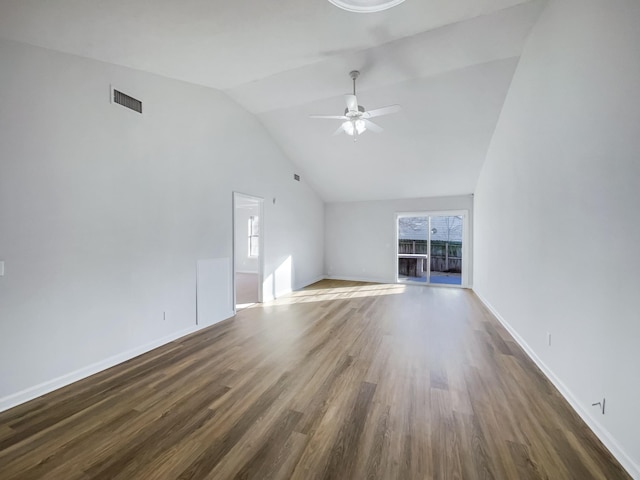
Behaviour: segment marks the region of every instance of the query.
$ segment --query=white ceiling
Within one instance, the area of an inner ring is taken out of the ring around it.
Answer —
[[[122,65],[226,91],[233,99],[258,116],[304,177],[326,201],[414,197],[472,193],[524,41],[544,6],[544,0],[408,0],[393,9],[371,15],[345,12],[325,0],[181,0],[109,0],[0,0],[0,37]],[[344,109],[342,95],[351,89],[348,71],[359,68],[358,99],[369,109],[399,102],[402,112],[377,120],[386,131],[378,135],[367,132],[355,143],[346,136],[331,137],[338,124],[307,118],[310,113],[341,114]]]

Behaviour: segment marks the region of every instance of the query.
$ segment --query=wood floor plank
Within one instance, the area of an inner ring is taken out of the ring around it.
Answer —
[[[377,385],[366,382],[362,382],[352,409],[348,418],[347,422],[343,424],[333,445],[331,453],[325,466],[323,478],[327,479],[336,478],[355,478],[354,473],[356,463],[358,459],[360,441],[371,405],[375,391]]]
[[[431,433],[431,438],[432,452],[431,458],[435,479],[463,479],[463,466],[464,458],[460,458],[461,444],[461,436],[459,431],[455,428],[454,417],[454,413],[451,407],[452,403],[450,393],[444,390],[432,388],[430,392],[431,396],[431,408],[433,413],[434,423]]]
[[[287,442],[284,446],[281,454],[276,458],[277,462],[274,462],[270,469],[264,470],[263,475],[260,479],[267,480],[273,479],[276,480],[283,480],[292,478],[294,470],[308,442],[308,437],[293,430]]]
[[[460,448],[459,455],[464,458],[469,455],[472,457],[472,461],[466,461],[462,462],[463,478],[473,480],[492,480],[497,478],[492,468],[487,449],[487,442],[474,415],[461,413],[454,411],[454,421],[456,431],[460,432]]]
[[[275,301],[242,310],[236,317],[175,341],[105,371],[0,414],[0,479],[10,480],[62,479],[66,480],[267,479],[489,479],[626,479],[630,477],[525,353],[472,292],[456,289],[325,280]]]
[[[6,439],[7,439],[15,434],[15,430],[14,430],[10,427],[7,425],[4,425],[0,426],[0,441]]]
[[[272,476],[274,471],[280,466],[284,452],[283,449],[287,443],[302,415],[299,411],[286,410],[275,422],[275,428],[271,429],[261,445],[240,468],[234,476],[234,478],[241,479],[255,479],[268,477]]]
[[[549,477],[543,472],[539,468],[535,461],[531,457],[529,450],[526,445],[512,442],[508,442],[508,446],[518,473],[518,478],[524,480],[533,480],[548,479]]]

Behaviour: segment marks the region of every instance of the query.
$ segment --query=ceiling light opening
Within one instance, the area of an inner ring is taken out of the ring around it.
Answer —
[[[393,7],[403,2],[405,0],[329,0],[331,3],[340,8],[351,12],[362,13],[368,13],[379,12]]]

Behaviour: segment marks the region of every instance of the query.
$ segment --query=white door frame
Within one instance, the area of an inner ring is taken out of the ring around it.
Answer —
[[[398,269],[399,219],[403,217],[429,217],[428,240],[430,240],[430,217],[447,216],[462,216],[463,225],[462,248],[462,262],[461,285],[433,284],[429,283],[431,257],[428,258],[428,276],[426,284],[418,282],[409,282],[412,284],[431,286],[461,288],[469,288],[469,251],[470,241],[469,220],[469,210],[441,210],[439,211],[421,211],[399,212],[395,212],[395,246],[394,250],[395,256],[394,260],[395,270],[395,283],[409,283],[399,281]]]
[[[233,190],[232,195],[232,274],[233,308],[234,314],[237,313],[236,308],[237,303],[236,296],[236,206],[238,199],[244,199],[256,201],[259,206],[259,228],[260,226],[258,241],[259,239],[258,270],[258,302],[263,303],[263,283],[264,261],[264,206],[264,198],[239,192]]]

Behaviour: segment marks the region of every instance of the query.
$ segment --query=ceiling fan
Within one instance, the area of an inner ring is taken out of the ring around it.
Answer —
[[[363,106],[358,104],[356,96],[356,79],[361,75],[359,71],[354,70],[349,74],[353,82],[353,94],[345,94],[346,107],[344,115],[310,115],[310,118],[314,118],[338,120],[342,120],[342,124],[333,134],[336,135],[343,132],[354,137],[354,142],[358,136],[368,130],[378,133],[383,131],[382,127],[369,120],[372,118],[397,112],[402,108],[398,105],[391,105],[372,110],[366,110]]]

